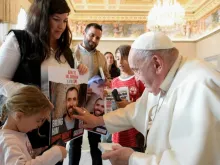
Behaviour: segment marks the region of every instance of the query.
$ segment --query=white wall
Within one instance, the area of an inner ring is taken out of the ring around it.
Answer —
[[[101,40],[97,48],[97,49],[103,53],[103,54],[108,51],[108,52],[112,52],[114,54],[117,47],[119,47],[121,45],[126,45],[126,44],[130,45],[134,42],[132,41],[124,41],[110,40],[112,41],[108,40]],[[82,41],[77,40],[79,41],[73,41],[73,43],[72,41],[73,45],[75,45],[80,42]]]
[[[220,72],[220,30],[218,30],[218,31],[209,36],[208,36],[201,40],[196,43],[196,47],[197,55],[198,58],[204,59],[211,63],[215,65],[218,71],[219,70]]]
[[[20,3],[22,8],[27,12],[31,4],[30,1],[26,0],[20,0],[21,2]]]
[[[220,30],[217,31],[217,32],[199,41],[197,41],[196,45],[197,57],[204,59],[204,58],[220,54]]]
[[[104,52],[109,51],[113,53],[114,54],[117,47],[121,45],[127,44],[131,45],[133,42],[134,41],[111,40],[101,40],[97,48],[99,50],[103,53],[106,53]],[[175,47],[177,47],[182,55],[187,56],[191,56],[195,57],[196,55],[196,46],[195,42],[174,42]],[[73,41],[73,46],[82,41],[77,40],[79,41]]]
[[[196,43],[194,42],[174,42],[175,47],[178,49],[181,55],[186,56],[196,57]]]
[[[196,42],[183,42],[177,41],[179,42],[174,42],[175,47],[177,47],[182,55],[186,56],[190,56],[197,57],[203,59],[207,57],[213,56],[216,55],[220,55],[220,30],[218,30],[218,31]],[[98,46],[98,50],[99,50],[103,53],[105,53],[107,51],[113,52],[114,53],[117,47],[123,44],[132,44],[133,41],[115,40],[101,40]],[[73,45],[75,45],[79,42],[82,42],[79,40],[75,40],[77,41],[73,41]]]

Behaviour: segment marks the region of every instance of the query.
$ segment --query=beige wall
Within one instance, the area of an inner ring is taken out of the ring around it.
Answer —
[[[217,59],[215,58],[216,59],[207,60],[217,66],[217,67],[220,71],[220,30],[217,31],[217,32],[196,42],[174,42],[175,47],[179,49],[181,55],[187,56],[196,57],[203,59],[209,57],[217,55],[219,55]],[[107,51],[114,53],[117,47],[124,44],[132,44],[133,41],[111,40],[101,40],[98,46],[98,50],[99,50],[103,53],[105,53]],[[76,40],[78,41],[73,41],[73,45],[75,45],[80,42],[82,41],[80,40]]]
[[[31,4],[30,1],[26,0],[21,0],[21,4],[20,2],[22,8],[27,12]]]
[[[196,43],[197,57],[203,59],[205,58],[205,60],[215,65],[218,71],[220,72],[220,39],[220,30],[218,30],[218,31],[211,35],[206,37],[205,38],[201,40]]]
[[[180,54],[185,56],[196,57],[196,43],[194,42],[174,42],[175,47],[179,50]]]
[[[130,45],[134,42],[132,41],[124,41],[114,40],[110,41],[105,40],[101,40],[98,46],[98,51],[99,49],[102,53],[106,53],[104,52],[109,51],[113,53],[114,54],[117,47],[124,44],[128,44]],[[180,53],[181,54],[185,56],[191,56],[195,57],[196,55],[196,44],[193,42],[174,42],[175,47],[177,47],[179,49]],[[77,41],[73,41],[73,45],[75,45],[81,41],[79,40]]]
[[[17,17],[21,7],[25,9],[27,11],[30,6],[30,2],[27,0],[0,0],[0,22],[2,21],[4,23],[16,24],[17,22]]]
[[[217,31],[217,32],[201,40],[196,43],[197,57],[204,59],[204,58],[220,54],[220,30]]]
[[[125,45],[126,44],[131,45],[133,41],[123,41],[111,40],[113,41],[107,40],[101,40],[97,48],[99,50],[104,54],[104,53],[108,51],[113,53],[114,54],[117,47],[121,45]],[[73,45],[75,45],[80,42],[81,42],[79,39],[78,41],[73,41],[73,43],[72,41]]]
[[[100,43],[98,47],[99,50],[103,53],[107,52],[108,51],[113,52],[111,53],[115,54],[115,50],[121,45],[130,45],[134,42],[132,41],[100,41]]]

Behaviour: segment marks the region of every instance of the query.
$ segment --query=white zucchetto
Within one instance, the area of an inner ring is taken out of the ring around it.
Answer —
[[[132,48],[140,50],[155,50],[166,49],[170,49],[174,47],[173,44],[173,43],[168,36],[161,32],[146,32],[138,37],[133,43],[131,47]]]

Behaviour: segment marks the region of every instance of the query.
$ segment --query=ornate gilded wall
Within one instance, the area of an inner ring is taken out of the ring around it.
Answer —
[[[171,32],[166,32],[171,38],[179,40],[196,40],[203,36],[204,36],[219,29],[220,29],[220,7],[218,7],[210,13],[204,16],[198,20],[196,21],[190,21],[186,22],[186,24]],[[131,21],[127,20],[129,21],[94,21],[97,23],[101,24],[103,28],[103,38],[110,39],[115,38],[132,39],[149,30],[146,27],[146,22],[140,21]],[[73,34],[73,38],[75,38],[82,37],[82,33],[85,27],[88,23],[92,23],[89,21],[76,21],[70,20],[70,27]]]

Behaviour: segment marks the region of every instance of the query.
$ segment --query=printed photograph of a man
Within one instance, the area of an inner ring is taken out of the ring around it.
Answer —
[[[91,114],[93,114],[95,116],[103,116],[105,113],[104,108],[105,110],[104,105],[104,100],[102,98],[98,97],[95,98],[97,99],[93,101],[93,106]],[[95,132],[97,134],[101,134],[106,135],[107,131],[105,127],[106,126],[100,126],[96,127],[92,129],[86,129],[92,132]]]
[[[74,109],[75,106],[78,106],[78,89],[75,87],[71,87],[67,90],[66,95],[66,112],[63,117],[63,125],[60,126],[59,131],[60,132],[64,132],[73,128],[74,128],[75,122],[75,120],[70,117],[74,114],[75,110]]]
[[[104,100],[102,98],[98,98],[95,102],[94,107],[94,111],[93,112],[95,116],[103,116],[104,114]]]

